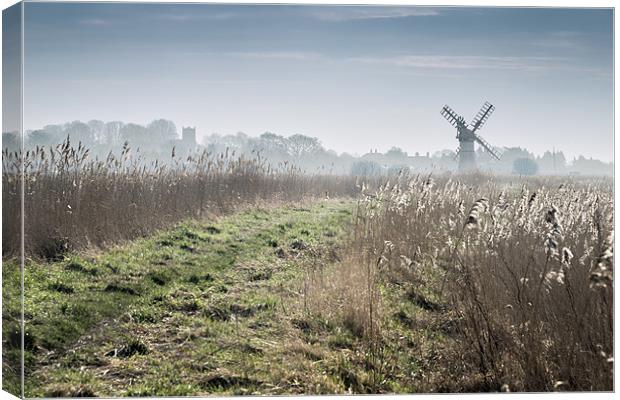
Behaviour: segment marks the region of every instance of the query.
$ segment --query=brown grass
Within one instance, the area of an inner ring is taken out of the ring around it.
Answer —
[[[359,359],[344,359],[338,373],[352,391],[389,392],[385,382],[395,377],[420,391],[492,391],[613,390],[613,198],[611,181],[561,178],[515,179],[475,175],[451,178],[399,176],[376,190],[363,186],[348,245],[329,266],[319,257],[307,267],[300,302],[306,317],[297,328],[311,331],[313,322],[348,332],[364,345]],[[146,163],[127,146],[118,157],[111,154],[104,160],[90,159],[86,148],[72,147],[69,141],[55,148],[3,154],[3,256],[19,253],[21,170],[25,178],[25,246],[27,255],[55,259],[69,250],[103,246],[152,233],[186,219],[229,213],[241,208],[266,203],[295,202],[314,197],[356,196],[361,192],[355,178],[326,175],[305,175],[291,165],[270,166],[259,157],[247,159],[229,154],[197,154],[181,159],[175,154],[164,163]],[[433,338],[407,338],[413,343],[393,346],[400,338],[392,330],[396,324],[432,334]],[[420,354],[420,372],[413,373],[398,358],[400,350]],[[350,375],[349,361],[362,363],[366,372],[362,380]],[[338,334],[329,346],[338,348],[349,336]],[[400,301],[415,305],[417,312],[401,306]]]
[[[502,180],[469,176],[462,180],[401,177],[360,202],[355,232],[340,268],[308,278],[309,298],[316,298],[315,312],[361,331],[371,339],[382,336],[382,322],[387,316],[377,317],[373,312],[384,300],[380,288],[412,286],[414,290],[430,290],[455,324],[458,337],[455,341],[458,350],[448,362],[463,368],[451,369],[450,388],[433,388],[433,382],[419,382],[429,390],[488,390],[535,391],[570,390],[613,390],[613,198],[610,181],[566,181],[556,178],[531,180],[519,185]]]
[[[307,197],[350,196],[358,192],[354,178],[329,175],[305,175],[289,164],[271,166],[257,155],[254,159],[235,157],[234,153],[214,154],[203,152],[180,159],[173,151],[170,160],[147,163],[126,145],[120,155],[109,154],[105,160],[91,159],[88,150],[80,144],[75,148],[68,140],[54,148],[37,148],[24,154],[3,152],[3,255],[19,253],[20,222],[21,166],[24,165],[25,245],[27,255],[54,258],[71,249],[98,247],[148,234],[188,218],[200,218],[208,215],[229,213],[237,209],[266,202],[270,203],[299,201]]]

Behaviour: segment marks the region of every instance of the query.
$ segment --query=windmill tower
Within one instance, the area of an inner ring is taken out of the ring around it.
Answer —
[[[500,161],[501,154],[492,148],[489,143],[476,133],[484,124],[493,112],[495,107],[486,101],[480,110],[473,119],[471,123],[467,124],[462,116],[457,115],[447,104],[442,108],[441,115],[448,120],[448,122],[458,129],[456,138],[459,140],[459,147],[456,153],[459,161],[458,168],[459,172],[468,172],[476,169],[476,164],[474,148],[474,142],[478,142],[491,156]]]

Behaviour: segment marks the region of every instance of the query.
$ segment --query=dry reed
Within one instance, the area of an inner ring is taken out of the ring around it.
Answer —
[[[354,178],[329,175],[306,175],[290,164],[270,165],[257,154],[252,160],[237,156],[227,151],[223,154],[197,153],[181,158],[173,148],[170,160],[146,162],[126,144],[119,155],[110,154],[103,160],[89,158],[89,151],[80,144],[74,147],[68,139],[63,144],[50,148],[37,148],[24,153],[3,151],[3,255],[14,255],[19,253],[20,222],[21,174],[22,165],[24,176],[25,248],[28,255],[55,259],[68,250],[103,246],[149,234],[158,229],[167,227],[183,219],[228,213],[240,208],[265,203],[300,201],[307,197],[350,196],[358,192]]]
[[[550,178],[529,180],[522,185],[484,176],[434,180],[423,177],[400,176],[360,202],[354,236],[347,253],[353,255],[381,254],[381,279],[368,275],[366,293],[373,292],[372,286],[388,281],[413,284],[436,275],[435,289],[458,328],[459,353],[470,371],[481,378],[476,390],[546,391],[557,390],[613,390],[613,194],[611,182]],[[357,311],[346,311],[349,317],[363,314],[362,321],[372,316],[357,292],[344,307],[357,307]],[[358,272],[346,268],[341,277],[330,277],[333,282],[362,274],[372,262],[369,256],[357,264]],[[457,387],[463,376],[450,377]],[[323,313],[328,313],[329,305],[323,305]],[[387,242],[392,250],[383,251]]]

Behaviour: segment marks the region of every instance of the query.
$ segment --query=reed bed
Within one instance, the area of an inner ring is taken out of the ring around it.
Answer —
[[[380,314],[382,298],[375,296],[387,287],[401,287],[405,284],[434,295],[437,311],[449,316],[457,334],[446,339],[455,342],[456,350],[447,362],[442,387],[419,379],[418,384],[423,390],[486,391],[613,390],[613,185],[611,180],[543,178],[518,183],[514,178],[497,179],[480,175],[460,178],[401,177],[382,186],[379,191],[364,190],[365,199],[360,201],[353,236],[346,251],[344,272],[321,285],[319,279],[314,279],[314,298],[320,298],[338,292],[335,310],[347,310],[341,321],[343,325],[362,327],[369,342],[387,335],[381,321],[388,317]],[[348,299],[344,290],[330,290],[334,282],[349,280],[352,275],[358,289]],[[318,313],[329,315],[330,305],[323,304]],[[355,322],[344,320],[345,316],[359,319]]]
[[[206,152],[180,157],[173,149],[169,160],[150,162],[144,160],[126,144],[119,155],[110,153],[105,159],[90,158],[89,150],[80,144],[74,147],[68,138],[63,144],[50,148],[37,148],[23,153],[3,151],[3,256],[17,255],[20,248],[20,209],[22,165],[24,179],[25,247],[26,255],[51,259],[58,258],[70,250],[104,246],[148,234],[186,219],[225,214],[243,207],[276,202],[297,202],[308,198],[322,196],[351,196],[359,192],[354,178],[329,175],[306,175],[290,164],[270,165],[257,154],[252,159],[236,157],[234,153],[211,154]]]
[[[447,365],[442,382],[453,382],[440,390],[490,391],[613,390],[613,182],[608,179],[539,178],[522,181],[516,178],[479,175],[440,177],[400,175],[387,182],[381,176],[361,185],[354,176],[308,175],[288,163],[272,166],[256,154],[254,158],[236,157],[234,153],[212,154],[205,152],[182,157],[173,152],[168,160],[147,162],[126,145],[119,155],[110,154],[104,159],[91,158],[88,149],[65,141],[62,145],[19,153],[3,151],[3,257],[20,254],[22,175],[24,194],[26,256],[59,259],[68,251],[104,246],[146,235],[189,218],[206,218],[257,205],[302,201],[309,198],[361,195],[348,244],[339,253],[334,265],[311,265],[301,295],[306,312],[348,330],[368,343],[369,365],[373,364],[371,389],[382,388],[386,338],[390,337],[385,321],[394,296],[386,296],[386,287],[412,287],[414,297],[420,301],[417,288],[433,297],[427,305],[434,313],[443,313],[455,329],[450,338],[457,348],[442,361]],[[421,390],[439,390],[432,382],[419,382]]]

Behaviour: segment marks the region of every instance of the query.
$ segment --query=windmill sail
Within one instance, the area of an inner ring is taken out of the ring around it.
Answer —
[[[484,147],[486,151],[490,153],[492,156],[498,160],[500,160],[501,156],[501,154],[495,150],[492,149],[489,143],[485,140],[479,135],[475,135],[475,139],[480,145]]]
[[[482,127],[486,122],[490,116],[493,112],[495,108],[493,105],[486,101],[480,110],[474,118],[471,123],[471,127],[472,132],[474,132]]]
[[[440,113],[449,123],[455,127],[457,127],[458,123],[458,122],[462,120],[462,117],[461,117],[457,114],[447,105],[445,105],[442,109]]]

